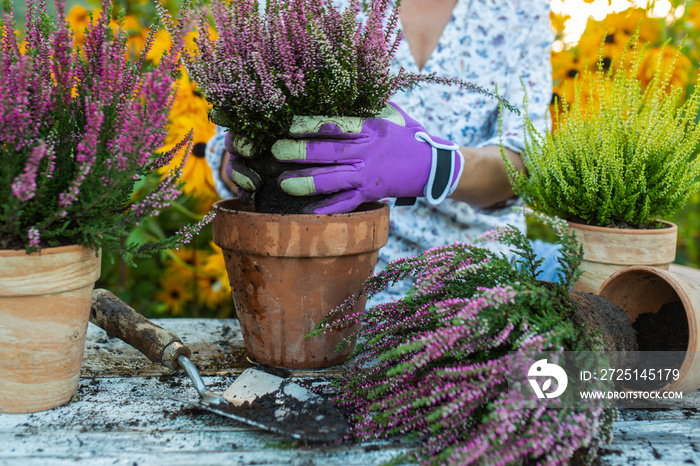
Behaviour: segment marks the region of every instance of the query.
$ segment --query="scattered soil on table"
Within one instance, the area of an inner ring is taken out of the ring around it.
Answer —
[[[223,354],[217,354],[197,362],[199,372],[203,375],[210,373],[218,373],[225,370],[240,369],[245,369],[256,366],[248,360],[246,349],[242,348],[232,348],[228,340],[220,340],[215,342],[222,350],[216,349],[217,353]]]
[[[593,451],[589,448],[583,447],[575,451],[569,461],[569,466],[597,466],[601,465],[600,455],[604,453],[600,450]]]
[[[182,381],[182,377],[179,372],[173,372],[165,374],[158,377],[159,382],[166,384],[171,388],[177,388],[182,387],[183,382]],[[184,370],[181,374],[184,375]]]
[[[83,383],[79,384],[77,393],[80,397],[87,396],[95,396],[99,393],[100,389],[99,390],[100,381],[97,379],[92,379],[88,384]]]
[[[650,312],[639,314],[633,325],[638,334],[637,338],[640,351],[687,351],[689,336],[689,330],[684,308],[681,300],[664,304],[657,313]]]
[[[282,378],[289,379],[292,375],[292,371],[286,368],[280,367],[271,366],[266,364],[259,364],[254,367],[258,370],[260,370],[272,375]]]

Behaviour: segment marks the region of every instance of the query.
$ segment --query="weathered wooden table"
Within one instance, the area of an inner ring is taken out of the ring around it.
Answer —
[[[283,437],[262,431],[220,416],[172,401],[169,395],[196,400],[197,394],[184,373],[172,373],[151,363],[139,353],[119,340],[108,338],[104,332],[90,324],[80,384],[77,395],[71,403],[45,412],[22,415],[0,414],[0,465],[56,465],[75,464],[98,465],[265,465],[282,464],[305,465],[376,465],[390,460],[411,446],[403,439],[334,446],[304,446],[287,441]],[[603,464],[700,464],[700,394],[696,393],[690,396],[694,407],[678,410],[630,410],[622,412],[622,418],[615,423],[615,442],[608,446],[602,459]],[[252,364],[246,360],[238,320],[160,319],[158,324],[178,334],[193,350],[193,361],[199,368],[208,386],[217,391],[224,391],[240,372]],[[324,371],[293,371],[296,378],[329,376],[334,370]]]

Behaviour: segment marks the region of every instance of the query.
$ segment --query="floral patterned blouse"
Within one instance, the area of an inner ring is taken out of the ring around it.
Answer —
[[[402,41],[395,58],[395,67],[403,66],[409,72],[436,73],[440,76],[457,77],[490,90],[496,90],[514,106],[522,107],[526,89],[529,115],[538,129],[544,132],[548,126],[546,112],[552,93],[550,50],[553,37],[549,20],[550,0],[458,0],[436,47],[422,70],[418,69],[406,41]],[[482,233],[495,227],[510,224],[524,230],[525,224],[522,214],[514,212],[508,207],[489,209],[477,209],[465,203],[449,199],[434,207],[424,200],[419,199],[414,206],[392,206],[389,241],[380,251],[377,270],[381,270],[390,260],[415,255],[431,247],[450,244],[456,241],[469,242]],[[428,133],[451,140],[462,146],[477,147],[500,144],[498,125],[498,102],[482,94],[437,84],[424,84],[413,90],[395,95],[392,100],[411,116],[424,125]],[[523,118],[505,110],[502,120],[503,146],[519,153],[524,152]],[[219,151],[223,144],[223,131],[208,144],[208,158],[217,176],[220,160]],[[405,294],[407,284],[401,284],[374,298],[372,303],[398,298]],[[220,194],[230,197],[230,193],[220,190]],[[218,187],[223,189],[223,183],[217,180]]]

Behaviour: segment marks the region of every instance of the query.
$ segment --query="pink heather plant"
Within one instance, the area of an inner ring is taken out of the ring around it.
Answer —
[[[216,124],[228,127],[235,136],[251,141],[256,152],[266,151],[287,130],[294,115],[372,116],[384,107],[395,92],[426,81],[458,85],[496,97],[492,94],[469,83],[430,75],[418,75],[401,70],[391,73],[391,62],[402,37],[398,28],[398,7],[391,11],[388,0],[368,0],[366,10],[361,13],[361,1],[355,0],[342,12],[329,0],[267,0],[263,15],[259,12],[259,0],[211,0],[210,8],[218,38],[211,39],[209,20],[203,13],[198,20],[198,53],[185,59],[185,66],[214,108],[210,116]]]
[[[504,257],[477,246],[459,243],[429,250],[415,257],[394,261],[383,271],[368,280],[360,294],[351,298],[318,326],[316,333],[362,321],[355,358],[333,383],[335,403],[349,413],[352,427],[350,438],[367,440],[400,434],[420,438],[419,447],[398,460],[414,460],[423,464],[566,464],[574,454],[595,456],[598,445],[609,440],[614,411],[608,401],[594,400],[556,405],[537,399],[534,393],[509,386],[508,370],[521,363],[516,355],[552,351],[594,350],[594,339],[572,324],[569,290],[577,276],[581,253],[572,236],[567,233],[565,222],[551,222],[562,243],[563,257],[560,261],[561,284],[546,284],[537,280],[535,272],[539,264],[527,240],[515,228],[506,228],[489,233],[485,239],[509,245],[521,256],[513,265]],[[363,314],[340,318],[335,314],[351,307],[361,295],[373,295],[390,285],[409,276],[414,277],[414,286],[408,296],[398,301],[378,305]]]
[[[49,18],[44,1],[28,0],[26,30],[23,43],[9,11],[2,17],[2,50],[0,56],[0,149],[3,160],[0,175],[0,248],[34,250],[45,247],[78,244],[131,257],[174,246],[189,240],[208,219],[189,227],[160,242],[139,246],[125,241],[131,228],[145,218],[156,215],[178,195],[179,178],[182,166],[154,183],[152,175],[156,169],[167,164],[176,153],[190,144],[190,138],[184,139],[171,153],[157,154],[165,139],[168,115],[174,96],[174,80],[180,65],[180,55],[184,45],[184,21],[174,28],[168,15],[162,10],[158,20],[168,26],[173,36],[173,45],[156,66],[144,62],[160,23],[151,29],[151,37],[140,58],[133,60],[128,55],[126,31],[110,29],[111,3],[103,0],[102,14],[86,28],[84,50],[73,50],[73,34],[66,22],[64,1],[56,0],[57,18]],[[135,186],[149,194],[135,196]]]

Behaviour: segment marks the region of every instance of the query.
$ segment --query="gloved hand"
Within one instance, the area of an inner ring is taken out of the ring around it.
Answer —
[[[314,213],[336,213],[352,211],[362,203],[390,197],[405,198],[426,197],[430,203],[437,204],[455,190],[465,162],[457,144],[430,136],[423,127],[394,104],[390,104],[375,118],[343,117],[296,117],[290,131],[290,136],[296,139],[279,140],[272,146],[272,153],[279,160],[304,164],[323,165],[283,173],[278,180],[282,189],[291,195],[336,194],[309,207]]]
[[[224,142],[225,148],[229,155],[228,162],[226,166],[226,174],[238,188],[238,198],[243,202],[247,204],[253,203],[255,191],[261,187],[261,180],[259,175],[244,164],[241,157],[251,158],[251,148],[250,144],[243,140],[232,137],[230,132],[227,132]]]
[[[300,196],[336,193],[327,199],[308,206],[308,212],[316,214],[350,212],[362,203],[390,197],[405,198],[426,197],[430,203],[437,204],[455,190],[465,163],[456,143],[429,136],[423,127],[394,104],[390,104],[374,118],[309,116],[295,117],[290,132],[292,139],[278,140],[272,147],[272,155],[281,161],[316,165],[312,167],[283,173],[277,181],[287,194]],[[239,186],[239,197],[245,201],[260,185],[260,177],[244,165],[235,154],[245,157],[251,156],[247,145],[227,135],[226,147],[231,155],[227,172],[234,183]]]

